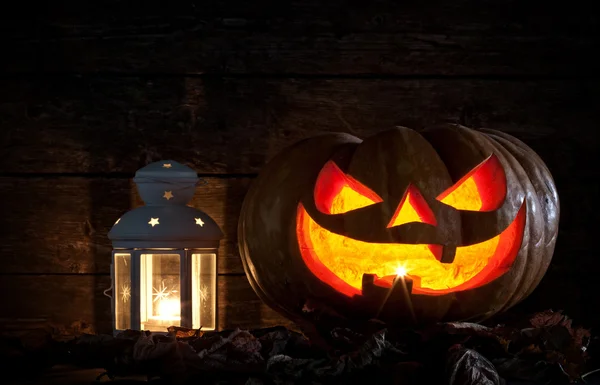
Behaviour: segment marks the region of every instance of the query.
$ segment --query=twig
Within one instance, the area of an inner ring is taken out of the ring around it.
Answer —
[[[581,379],[584,383],[588,383],[585,381],[585,377],[589,375],[593,374],[597,372],[600,372],[600,368],[593,370],[586,373],[582,375],[581,374]]]

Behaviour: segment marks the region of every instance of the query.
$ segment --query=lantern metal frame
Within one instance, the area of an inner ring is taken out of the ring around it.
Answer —
[[[130,259],[131,265],[129,273],[131,296],[129,307],[130,320],[129,323],[129,328],[133,330],[141,330],[141,260],[143,254],[159,255],[164,254],[177,254],[180,258],[180,285],[179,289],[180,297],[180,327],[189,328],[193,328],[192,291],[192,254],[215,254],[215,261],[212,272],[216,278],[217,274],[217,266],[216,262],[218,255],[218,248],[196,248],[174,249],[162,248],[158,249],[148,248],[136,248],[132,249],[116,248],[112,251],[111,274],[112,285],[110,289],[115,290],[114,286],[115,282],[115,267],[117,255],[122,254],[128,254]],[[115,295],[111,302],[112,308],[112,325],[115,334],[125,330],[116,328],[116,303],[117,299]],[[213,311],[213,320],[215,327],[207,330],[217,330],[218,308],[216,305]],[[213,290],[215,297],[218,298],[218,287],[217,280],[215,279]]]

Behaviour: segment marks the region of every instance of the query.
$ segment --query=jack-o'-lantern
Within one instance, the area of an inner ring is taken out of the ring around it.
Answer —
[[[419,131],[399,128],[381,132],[364,140],[345,134],[327,134],[302,141],[274,158],[260,174],[246,196],[241,213],[238,234],[242,259],[248,277],[255,291],[267,304],[293,320],[305,319],[316,304],[321,304],[347,318],[378,318],[394,324],[421,323],[444,320],[480,320],[514,305],[530,294],[542,278],[551,260],[558,228],[559,202],[553,180],[545,164],[530,148],[512,136],[494,130],[474,130],[456,124]],[[404,297],[394,302],[389,294],[397,291],[398,276],[402,278]]]

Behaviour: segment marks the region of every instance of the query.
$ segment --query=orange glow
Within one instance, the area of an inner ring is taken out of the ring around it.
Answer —
[[[496,155],[492,155],[468,173],[451,187],[438,196],[437,199],[443,203],[453,207],[459,210],[476,211],[492,211],[498,209],[503,203],[505,199],[507,189],[506,178],[502,165]]]
[[[339,214],[371,205],[377,203],[382,202],[382,199],[374,192],[352,177],[345,174],[333,161],[329,161],[325,165],[317,177],[314,193],[316,206],[319,211],[328,214]]]
[[[316,277],[347,296],[360,295],[362,286],[362,274],[375,274],[379,277],[395,276],[398,271],[398,265],[400,260],[408,276],[413,278],[413,293],[437,295],[478,287],[495,279],[509,270],[517,255],[521,245],[526,216],[526,207],[524,203],[512,223],[499,235],[486,241],[469,246],[457,247],[454,262],[447,264],[439,262],[427,244],[400,244],[363,242],[330,232],[316,223],[305,210],[302,204],[298,205],[297,226],[297,234],[301,254],[306,265]],[[390,281],[380,280],[389,284]]]
[[[498,235],[490,239],[473,245],[456,247],[453,263],[443,263],[439,261],[444,246],[433,244],[370,243],[350,238],[328,231],[313,220],[302,204],[298,204],[296,231],[302,257],[306,265],[315,276],[341,293],[350,296],[361,294],[363,274],[374,274],[379,278],[375,283],[388,288],[398,274],[412,278],[412,293],[438,295],[479,287],[497,278],[509,270],[520,249],[526,220],[526,206],[524,201],[512,223]],[[502,205],[506,195],[506,177],[499,159],[493,154],[450,188],[436,198],[443,203],[461,210],[489,211],[497,209]],[[329,161],[319,174],[315,188],[315,203],[318,210],[328,214],[339,214],[383,201],[378,195],[356,180],[342,172],[334,162]],[[388,228],[412,222],[420,222],[438,225],[433,212],[417,188],[410,184],[389,223]]]
[[[435,216],[430,207],[429,207],[417,188],[410,184],[387,227],[389,228],[412,222],[421,222],[430,224],[435,226],[437,223]]]

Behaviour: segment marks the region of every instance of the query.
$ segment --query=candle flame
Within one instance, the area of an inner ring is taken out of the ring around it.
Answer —
[[[399,266],[396,270],[396,275],[400,277],[404,277],[407,273],[407,271],[405,267],[403,266]]]
[[[180,300],[175,298],[170,298],[168,299],[160,299],[156,307],[157,315],[150,316],[150,318],[156,320],[171,321],[180,320]]]

